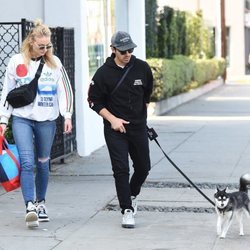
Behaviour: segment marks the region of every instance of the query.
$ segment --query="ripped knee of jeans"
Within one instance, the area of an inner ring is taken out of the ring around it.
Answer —
[[[50,157],[45,157],[41,158],[38,158],[38,162],[43,163],[45,163],[49,161],[50,159]]]

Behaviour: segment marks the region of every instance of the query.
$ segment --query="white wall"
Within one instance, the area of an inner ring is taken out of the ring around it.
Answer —
[[[226,25],[230,27],[231,36],[230,45],[230,64],[227,70],[228,79],[233,78],[240,78],[245,75],[245,42],[244,13],[245,7],[244,0],[237,0],[237,4],[234,0],[226,0]]]
[[[134,51],[134,55],[139,58],[143,60],[145,60],[146,56],[146,49],[145,44],[146,40],[145,35],[145,1],[143,0],[116,0],[116,11],[115,9],[116,15],[116,31],[120,30],[128,32],[131,36],[132,40],[134,41],[137,46]]]
[[[143,60],[147,59],[146,58],[146,44],[145,25],[146,21],[145,20],[145,1],[143,0],[135,0],[137,1],[132,0],[128,0],[128,29],[133,39],[133,40],[137,45],[137,47],[134,54],[139,58]]]
[[[116,31],[121,30],[119,31],[124,31],[128,32],[128,0],[115,0],[115,13]]]
[[[102,119],[89,108],[87,101],[87,93],[90,80],[89,77],[88,56],[87,29],[87,5],[86,0],[76,0],[72,1],[64,0],[60,0],[60,9],[65,11],[64,12],[60,11],[56,12],[54,10],[58,8],[58,0],[45,0],[45,21],[51,25],[57,25],[65,27],[73,27],[75,30],[75,91],[76,113],[76,135],[78,154],[81,156],[86,156],[104,144],[104,139],[102,129]]]
[[[0,22],[20,22],[22,17],[23,18],[30,20],[34,20],[37,18],[43,19],[44,18],[43,13],[44,13],[44,9],[43,0],[35,0],[37,1],[31,0],[21,0],[23,1],[15,0],[9,0],[7,1],[1,0],[1,7]]]
[[[242,78],[245,74],[245,37],[244,22],[244,18],[245,0],[225,0],[225,18],[226,26],[230,28],[230,48],[229,46],[230,61],[229,65],[227,69],[227,79],[234,78]],[[220,0],[212,0],[208,1],[204,0],[200,0],[200,4],[203,11],[203,15],[205,20],[209,20],[208,23],[214,26],[218,26],[220,23]],[[220,38],[218,36],[218,41]]]

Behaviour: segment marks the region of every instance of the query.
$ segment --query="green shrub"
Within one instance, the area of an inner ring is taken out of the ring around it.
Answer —
[[[162,59],[151,59],[147,60],[149,61],[152,71],[154,78],[154,87],[152,96],[153,100],[153,101],[160,100],[165,98],[164,93],[166,92],[164,89],[163,74],[162,69],[164,68],[163,65],[162,66],[164,60]]]
[[[223,76],[225,72],[226,68],[226,63],[225,59],[221,58],[217,58],[216,60],[215,58],[215,63],[216,63],[218,68],[217,77],[219,76]]]
[[[193,74],[193,80],[197,82],[199,87],[207,81],[209,81],[208,76],[207,76],[210,71],[210,67],[209,60],[203,60],[205,59],[200,60],[198,59],[195,64]]]
[[[192,81],[192,72],[194,65],[194,61],[187,57],[180,55],[177,56],[174,56],[172,62],[174,65],[174,71],[176,76],[176,80],[175,81],[173,95],[179,94],[179,93],[183,92],[183,87]]]
[[[14,144],[14,140],[12,132],[12,118],[10,118],[8,124],[7,128],[5,132],[5,138],[7,139],[8,143],[13,144]]]
[[[225,68],[225,60],[216,58],[210,59],[199,59],[195,60],[185,56],[179,55],[173,57],[173,59],[160,59],[152,58],[147,60],[152,70],[154,78],[154,87],[151,100],[154,101],[159,101],[166,98],[171,97],[198,87],[212,80],[214,80],[223,75]]]

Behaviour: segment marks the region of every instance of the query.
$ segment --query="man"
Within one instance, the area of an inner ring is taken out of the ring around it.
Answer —
[[[153,85],[153,78],[151,70],[148,64],[132,55],[134,48],[138,46],[132,41],[131,37],[127,32],[119,31],[112,36],[111,43],[112,55],[106,59],[106,61],[96,72],[92,79],[89,90],[88,102],[91,108],[104,118],[104,134],[111,160],[115,181],[117,195],[123,216],[122,219],[122,227],[129,228],[133,228],[135,224],[134,216],[137,211],[136,196],[140,193],[141,187],[145,180],[149,172],[150,168],[149,143],[148,142],[146,122],[147,116],[147,109],[152,91]],[[128,157],[129,155],[133,163],[134,172],[130,180],[129,158]]]

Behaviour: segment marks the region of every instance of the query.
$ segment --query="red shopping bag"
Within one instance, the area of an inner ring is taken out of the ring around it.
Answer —
[[[20,187],[20,161],[18,151],[16,145],[12,144],[8,144],[7,140],[3,137],[5,136],[0,136],[0,182],[3,187],[5,191],[9,192],[16,189]]]

